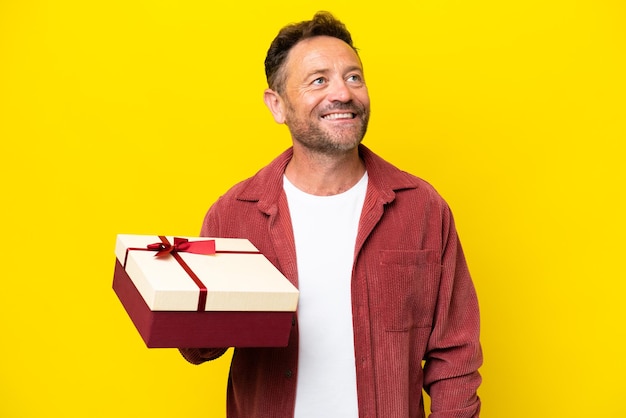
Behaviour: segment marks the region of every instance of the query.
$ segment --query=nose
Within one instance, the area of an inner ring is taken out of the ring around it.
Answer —
[[[334,102],[336,101],[345,103],[350,101],[352,98],[352,93],[350,89],[345,80],[340,79],[332,82],[329,89],[328,93],[328,97],[329,101]]]

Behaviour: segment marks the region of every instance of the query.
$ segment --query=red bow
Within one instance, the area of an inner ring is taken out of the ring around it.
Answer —
[[[148,250],[157,251],[154,257],[159,257],[173,253],[180,252],[185,252],[197,254],[212,255],[216,253],[215,240],[189,241],[188,239],[184,238],[175,237],[173,245],[168,242],[167,243],[161,242],[150,244],[147,247]]]

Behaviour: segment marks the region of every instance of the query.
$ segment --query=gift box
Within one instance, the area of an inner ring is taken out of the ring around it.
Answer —
[[[278,269],[246,239],[218,238],[175,237],[119,234],[117,238],[115,251],[116,257],[113,286],[115,292],[147,346],[151,348],[254,347],[278,347],[287,345],[298,300],[298,291]]]

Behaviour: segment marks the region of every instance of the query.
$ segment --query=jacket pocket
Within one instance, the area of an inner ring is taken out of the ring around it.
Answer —
[[[434,250],[381,250],[374,272],[370,272],[370,298],[376,320],[380,320],[385,330],[393,332],[406,331],[413,328],[431,327],[437,300],[441,271],[438,252]]]

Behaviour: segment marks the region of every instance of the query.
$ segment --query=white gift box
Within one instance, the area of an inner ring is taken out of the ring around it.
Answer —
[[[115,253],[117,258],[113,287],[148,347],[211,347],[234,346],[283,346],[287,344],[293,316],[298,302],[298,291],[280,271],[246,239],[224,238],[173,237],[121,234],[117,238]],[[215,254],[198,254],[185,249],[185,244],[214,246]],[[184,241],[179,247],[174,246],[175,241]],[[164,254],[157,255],[160,249]]]

